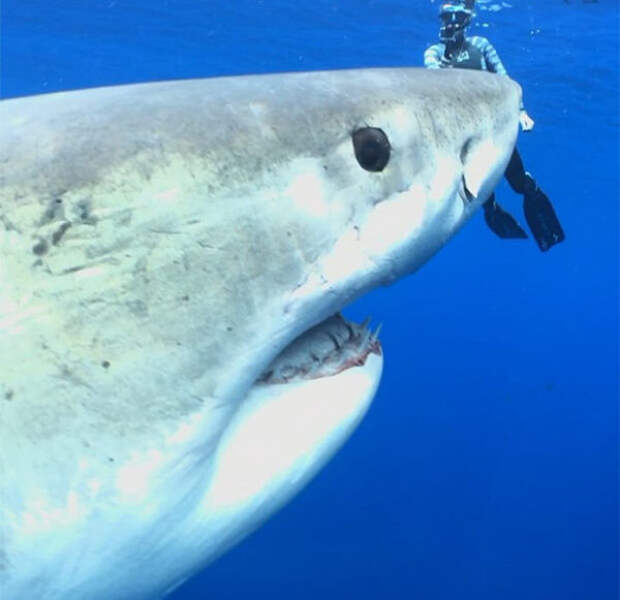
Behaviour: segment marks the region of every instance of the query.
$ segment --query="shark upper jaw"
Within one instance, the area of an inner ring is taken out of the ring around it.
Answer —
[[[9,259],[3,265],[1,351],[12,360],[0,373],[18,399],[3,412],[13,428],[0,457],[6,478],[0,482],[0,539],[5,543],[8,569],[0,570],[0,587],[10,598],[147,598],[160,596],[251,531],[301,487],[347,438],[369,405],[379,381],[382,356],[369,352],[364,363],[327,376],[279,385],[262,385],[270,364],[291,343],[367,291],[414,271],[447,241],[492,189],[507,163],[516,134],[519,93],[511,82],[482,74],[430,73],[395,69],[121,87],[0,104],[0,164],[8,165],[0,190],[0,206],[6,209],[0,247]],[[382,172],[367,172],[357,163],[352,144],[353,132],[366,127],[380,128],[389,140],[392,156]],[[274,468],[240,489],[259,447],[268,450],[274,437],[288,448],[258,461]],[[63,203],[61,218],[44,203],[51,188]],[[33,261],[33,240],[49,249]]]
[[[454,156],[437,154],[430,162],[436,173],[428,185],[422,185],[415,181],[374,203],[364,216],[352,219],[349,227],[316,262],[307,276],[285,299],[281,319],[276,330],[269,336],[270,344],[258,350],[263,357],[268,357],[314,325],[330,317],[367,292],[380,285],[388,285],[418,269],[454,235],[489,196],[504,172],[510,153],[512,134],[508,127],[504,139],[471,141],[476,136],[464,136],[462,148],[456,161]],[[298,202],[311,206],[317,204],[316,187],[310,182],[309,188],[300,190]]]

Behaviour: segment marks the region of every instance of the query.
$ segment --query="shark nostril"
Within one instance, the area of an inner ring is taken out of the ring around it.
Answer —
[[[389,162],[391,149],[389,141],[385,133],[380,128],[366,127],[357,130],[353,133],[352,138],[356,159],[362,168],[368,171],[375,172],[381,172]]]
[[[464,175],[461,178],[461,185],[460,189],[461,195],[465,203],[469,203],[473,202],[476,198],[474,194],[468,189],[466,181]]]

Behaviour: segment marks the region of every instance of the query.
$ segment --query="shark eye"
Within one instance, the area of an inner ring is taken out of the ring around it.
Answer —
[[[375,172],[381,172],[389,162],[391,149],[389,141],[385,133],[380,128],[367,127],[356,130],[353,134],[352,138],[356,159],[362,168],[368,171]]]

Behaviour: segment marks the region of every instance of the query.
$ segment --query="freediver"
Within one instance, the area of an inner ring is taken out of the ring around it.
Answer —
[[[429,47],[424,54],[424,66],[430,69],[458,68],[483,70],[507,76],[507,72],[493,45],[485,37],[477,36],[467,37],[465,33],[474,16],[475,0],[455,0],[441,3],[439,10],[441,25],[439,33],[440,42]],[[523,196],[523,208],[527,223],[541,251],[545,252],[565,239],[565,235],[551,203],[539,187],[530,173],[525,170],[521,157],[515,148],[505,172],[506,179],[515,192]],[[493,193],[483,206],[486,223],[495,234],[504,239],[529,237],[514,217],[500,206]],[[523,132],[531,131],[535,123],[521,104],[519,121]]]

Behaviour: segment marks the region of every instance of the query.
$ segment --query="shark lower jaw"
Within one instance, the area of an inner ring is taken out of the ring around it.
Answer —
[[[352,324],[336,314],[300,336],[279,355],[250,390],[220,441],[214,463],[214,475],[203,504],[204,512],[216,526],[219,520],[226,525],[228,513],[238,522],[245,522],[244,531],[251,530],[300,490],[343,444],[364,416],[374,397],[380,381],[383,364],[382,349],[375,335],[365,325]],[[230,526],[224,526],[225,535],[230,537]]]

